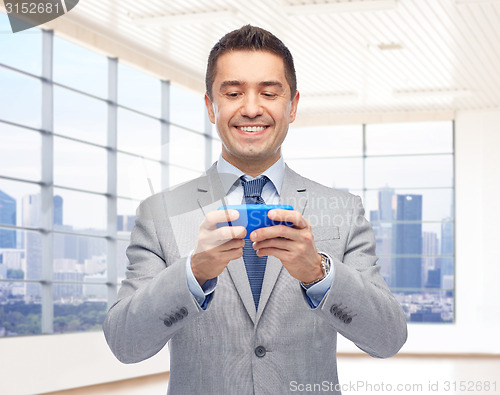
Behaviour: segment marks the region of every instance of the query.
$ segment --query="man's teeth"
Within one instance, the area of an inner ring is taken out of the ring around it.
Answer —
[[[253,132],[262,131],[267,127],[261,126],[254,126],[250,127],[238,127],[239,130],[247,132]]]

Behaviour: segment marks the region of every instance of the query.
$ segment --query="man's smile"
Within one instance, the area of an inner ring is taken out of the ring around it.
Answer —
[[[238,131],[239,132],[246,135],[258,135],[263,134],[269,129],[270,125],[235,125],[235,127]]]
[[[267,125],[265,126],[236,126],[236,128],[242,131],[247,132],[257,132],[265,130],[268,126]]]

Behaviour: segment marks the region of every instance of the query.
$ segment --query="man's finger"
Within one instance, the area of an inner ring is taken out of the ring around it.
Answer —
[[[232,239],[220,245],[220,251],[223,252],[227,252],[233,250],[238,250],[244,247],[245,243],[243,239]]]
[[[257,229],[250,234],[250,239],[255,242],[269,239],[278,238],[283,238],[291,240],[299,240],[300,235],[299,229],[295,229],[285,225],[277,225],[273,226]]]
[[[276,221],[289,222],[293,223],[295,228],[302,229],[308,227],[308,222],[304,218],[299,212],[293,210],[277,209],[273,209],[268,212],[268,216],[271,220]]]
[[[214,231],[215,240],[223,242],[233,239],[241,239],[245,237],[246,233],[246,228],[242,226],[224,226],[219,228]]]
[[[223,252],[230,249],[239,248],[244,245],[243,239],[246,233],[246,228],[239,226],[237,227],[222,227],[213,231],[205,231],[204,233],[206,237],[202,238],[201,242],[197,244],[195,252],[199,253],[212,250],[220,252]]]
[[[232,209],[225,210],[217,210],[209,212],[206,216],[204,220],[201,225],[201,228],[208,229],[215,229],[218,223],[226,223],[230,221],[236,221],[239,217],[239,211]]]
[[[260,250],[270,248],[278,249],[282,250],[291,251],[293,244],[290,239],[280,238],[271,238],[273,239],[269,239],[258,242],[253,242],[252,247],[256,250]]]

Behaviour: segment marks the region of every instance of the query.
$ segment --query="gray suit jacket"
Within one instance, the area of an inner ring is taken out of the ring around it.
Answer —
[[[226,201],[215,164],[207,171],[206,175],[174,189],[150,197],[141,204],[127,253],[130,263],[116,302],[110,309],[104,324],[104,332],[110,348],[119,360],[125,363],[139,362],[156,354],[168,343],[171,363],[168,394],[286,394],[308,383],[332,387],[338,383],[336,361],[336,339],[339,332],[370,355],[383,358],[396,354],[406,341],[407,331],[404,313],[379,273],[373,231],[364,217],[364,211],[359,197],[323,186],[300,176],[287,167],[281,193],[280,204],[290,204],[311,223],[317,250],[330,254],[335,272],[333,285],[317,308],[311,308],[301,286],[273,256],[268,259],[258,310],[256,311],[242,258],[231,261],[218,279],[218,285],[206,309],[201,308],[188,289],[186,275],[186,256],[194,249],[199,227],[206,213],[215,209]]]

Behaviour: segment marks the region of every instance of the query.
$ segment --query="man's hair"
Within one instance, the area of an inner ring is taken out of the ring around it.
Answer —
[[[218,41],[211,50],[208,60],[206,76],[205,81],[207,94],[212,101],[212,88],[216,73],[217,61],[220,56],[225,53],[236,50],[243,50],[266,51],[277,55],[283,59],[285,68],[285,77],[290,87],[291,93],[291,99],[293,99],[297,88],[296,75],[294,65],[293,58],[289,50],[283,43],[283,42],[271,33],[261,28],[249,25],[245,25],[239,29],[233,31],[227,34]]]

